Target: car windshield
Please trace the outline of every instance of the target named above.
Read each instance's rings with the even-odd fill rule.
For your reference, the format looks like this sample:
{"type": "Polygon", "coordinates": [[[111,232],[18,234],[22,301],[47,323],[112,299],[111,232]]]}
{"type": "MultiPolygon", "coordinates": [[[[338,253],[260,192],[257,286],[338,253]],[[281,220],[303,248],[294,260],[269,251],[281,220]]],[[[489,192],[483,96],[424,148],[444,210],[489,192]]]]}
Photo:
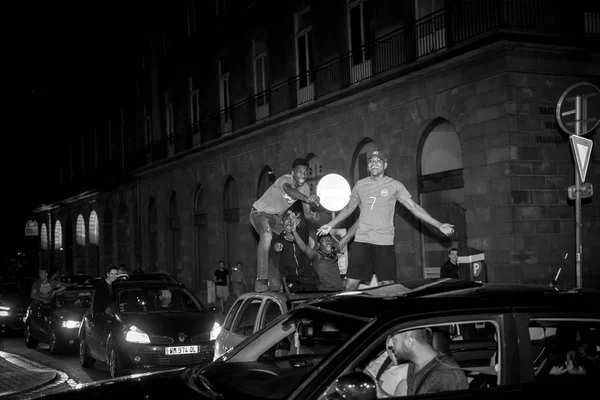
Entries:
{"type": "Polygon", "coordinates": [[[56,299],[56,308],[89,308],[91,304],[93,296],[93,290],[68,290],[57,294],[56,299]]]}
{"type": "Polygon", "coordinates": [[[370,320],[311,307],[299,307],[285,314],[268,327],[263,329],[205,368],[198,368],[192,373],[188,383],[193,389],[202,391],[211,390],[217,394],[234,393],[236,397],[252,396],[277,399],[286,397],[302,383],[310,373],[314,370],[325,360],[336,352],[355,335],[368,326],[370,320]]]}
{"type": "Polygon", "coordinates": [[[187,289],[179,287],[168,287],[140,287],[124,288],[119,291],[117,302],[120,313],[177,312],[190,312],[205,311],[203,306],[187,289]]]}
{"type": "Polygon", "coordinates": [[[85,284],[85,282],[92,278],[91,276],[87,275],[58,275],[57,280],[61,282],[66,283],[81,285],[85,284]]]}

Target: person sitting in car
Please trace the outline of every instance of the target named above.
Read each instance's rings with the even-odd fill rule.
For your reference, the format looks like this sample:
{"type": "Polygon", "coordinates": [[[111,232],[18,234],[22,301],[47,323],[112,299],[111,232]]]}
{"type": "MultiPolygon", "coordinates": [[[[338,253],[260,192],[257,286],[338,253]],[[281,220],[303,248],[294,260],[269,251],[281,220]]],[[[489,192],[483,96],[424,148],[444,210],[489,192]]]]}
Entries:
{"type": "Polygon", "coordinates": [[[170,290],[168,289],[162,289],[160,294],[158,298],[159,300],[159,307],[164,308],[168,308],[172,306],[172,294],[170,290]]]}
{"type": "Polygon", "coordinates": [[[598,372],[600,372],[600,353],[597,346],[593,344],[582,343],[577,345],[574,349],[567,351],[565,364],[562,366],[553,366],[548,375],[560,375],[564,374],[575,375],[591,375],[598,376],[598,372]]]}
{"type": "Polygon", "coordinates": [[[391,358],[396,365],[403,360],[409,361],[406,379],[400,382],[395,390],[394,395],[410,395],[458,390],[464,390],[469,388],[467,377],[458,364],[450,357],[435,350],[428,339],[431,334],[430,328],[421,328],[390,335],[385,345],[391,358]]]}

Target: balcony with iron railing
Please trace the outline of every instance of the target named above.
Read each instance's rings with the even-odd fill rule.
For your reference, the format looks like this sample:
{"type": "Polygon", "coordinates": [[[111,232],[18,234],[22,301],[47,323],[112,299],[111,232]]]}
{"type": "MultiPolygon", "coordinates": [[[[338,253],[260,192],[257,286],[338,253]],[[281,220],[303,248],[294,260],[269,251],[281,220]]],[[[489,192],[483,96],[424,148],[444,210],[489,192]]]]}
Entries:
{"type": "Polygon", "coordinates": [[[302,75],[277,83],[263,92],[248,98],[156,141],[145,147],[126,146],[122,172],[127,173],[193,150],[210,147],[235,136],[240,136],[273,122],[305,111],[313,105],[318,106],[330,99],[346,93],[376,84],[388,75],[400,76],[410,71],[500,39],[504,37],[543,43],[577,43],[583,47],[599,40],[600,34],[600,7],[587,12],[568,3],[549,0],[474,0],[437,11],[411,24],[374,40],[359,51],[350,52],[322,64],[302,75]]]}

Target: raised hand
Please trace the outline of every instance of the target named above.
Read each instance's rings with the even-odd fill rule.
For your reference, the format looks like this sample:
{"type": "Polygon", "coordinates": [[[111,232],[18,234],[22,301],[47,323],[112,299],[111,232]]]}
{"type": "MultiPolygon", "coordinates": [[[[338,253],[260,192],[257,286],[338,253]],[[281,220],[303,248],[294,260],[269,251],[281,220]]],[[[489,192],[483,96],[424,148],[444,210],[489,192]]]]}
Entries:
{"type": "Polygon", "coordinates": [[[439,230],[447,236],[448,236],[454,233],[453,225],[447,223],[443,223],[439,228],[439,230]]]}
{"type": "Polygon", "coordinates": [[[326,235],[329,234],[332,228],[330,225],[326,224],[322,226],[317,230],[317,235],[320,236],[326,235]]]}
{"type": "Polygon", "coordinates": [[[315,194],[311,194],[307,199],[307,203],[315,204],[315,205],[319,206],[320,204],[320,198],[315,194]]]}

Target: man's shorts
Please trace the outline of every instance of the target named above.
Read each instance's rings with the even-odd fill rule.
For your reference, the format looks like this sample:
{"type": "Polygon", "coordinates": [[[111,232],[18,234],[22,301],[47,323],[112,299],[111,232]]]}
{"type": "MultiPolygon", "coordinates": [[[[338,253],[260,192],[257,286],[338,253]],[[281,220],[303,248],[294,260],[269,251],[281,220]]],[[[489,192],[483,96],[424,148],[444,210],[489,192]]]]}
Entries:
{"type": "Polygon", "coordinates": [[[217,298],[221,299],[224,301],[226,301],[229,296],[229,289],[227,285],[215,285],[216,287],[216,294],[217,298]]]}
{"type": "Polygon", "coordinates": [[[350,279],[363,280],[371,280],[373,274],[376,274],[379,281],[394,281],[396,278],[396,258],[394,245],[376,245],[368,243],[354,242],[351,246],[351,252],[349,258],[349,265],[345,276],[350,279]]]}

